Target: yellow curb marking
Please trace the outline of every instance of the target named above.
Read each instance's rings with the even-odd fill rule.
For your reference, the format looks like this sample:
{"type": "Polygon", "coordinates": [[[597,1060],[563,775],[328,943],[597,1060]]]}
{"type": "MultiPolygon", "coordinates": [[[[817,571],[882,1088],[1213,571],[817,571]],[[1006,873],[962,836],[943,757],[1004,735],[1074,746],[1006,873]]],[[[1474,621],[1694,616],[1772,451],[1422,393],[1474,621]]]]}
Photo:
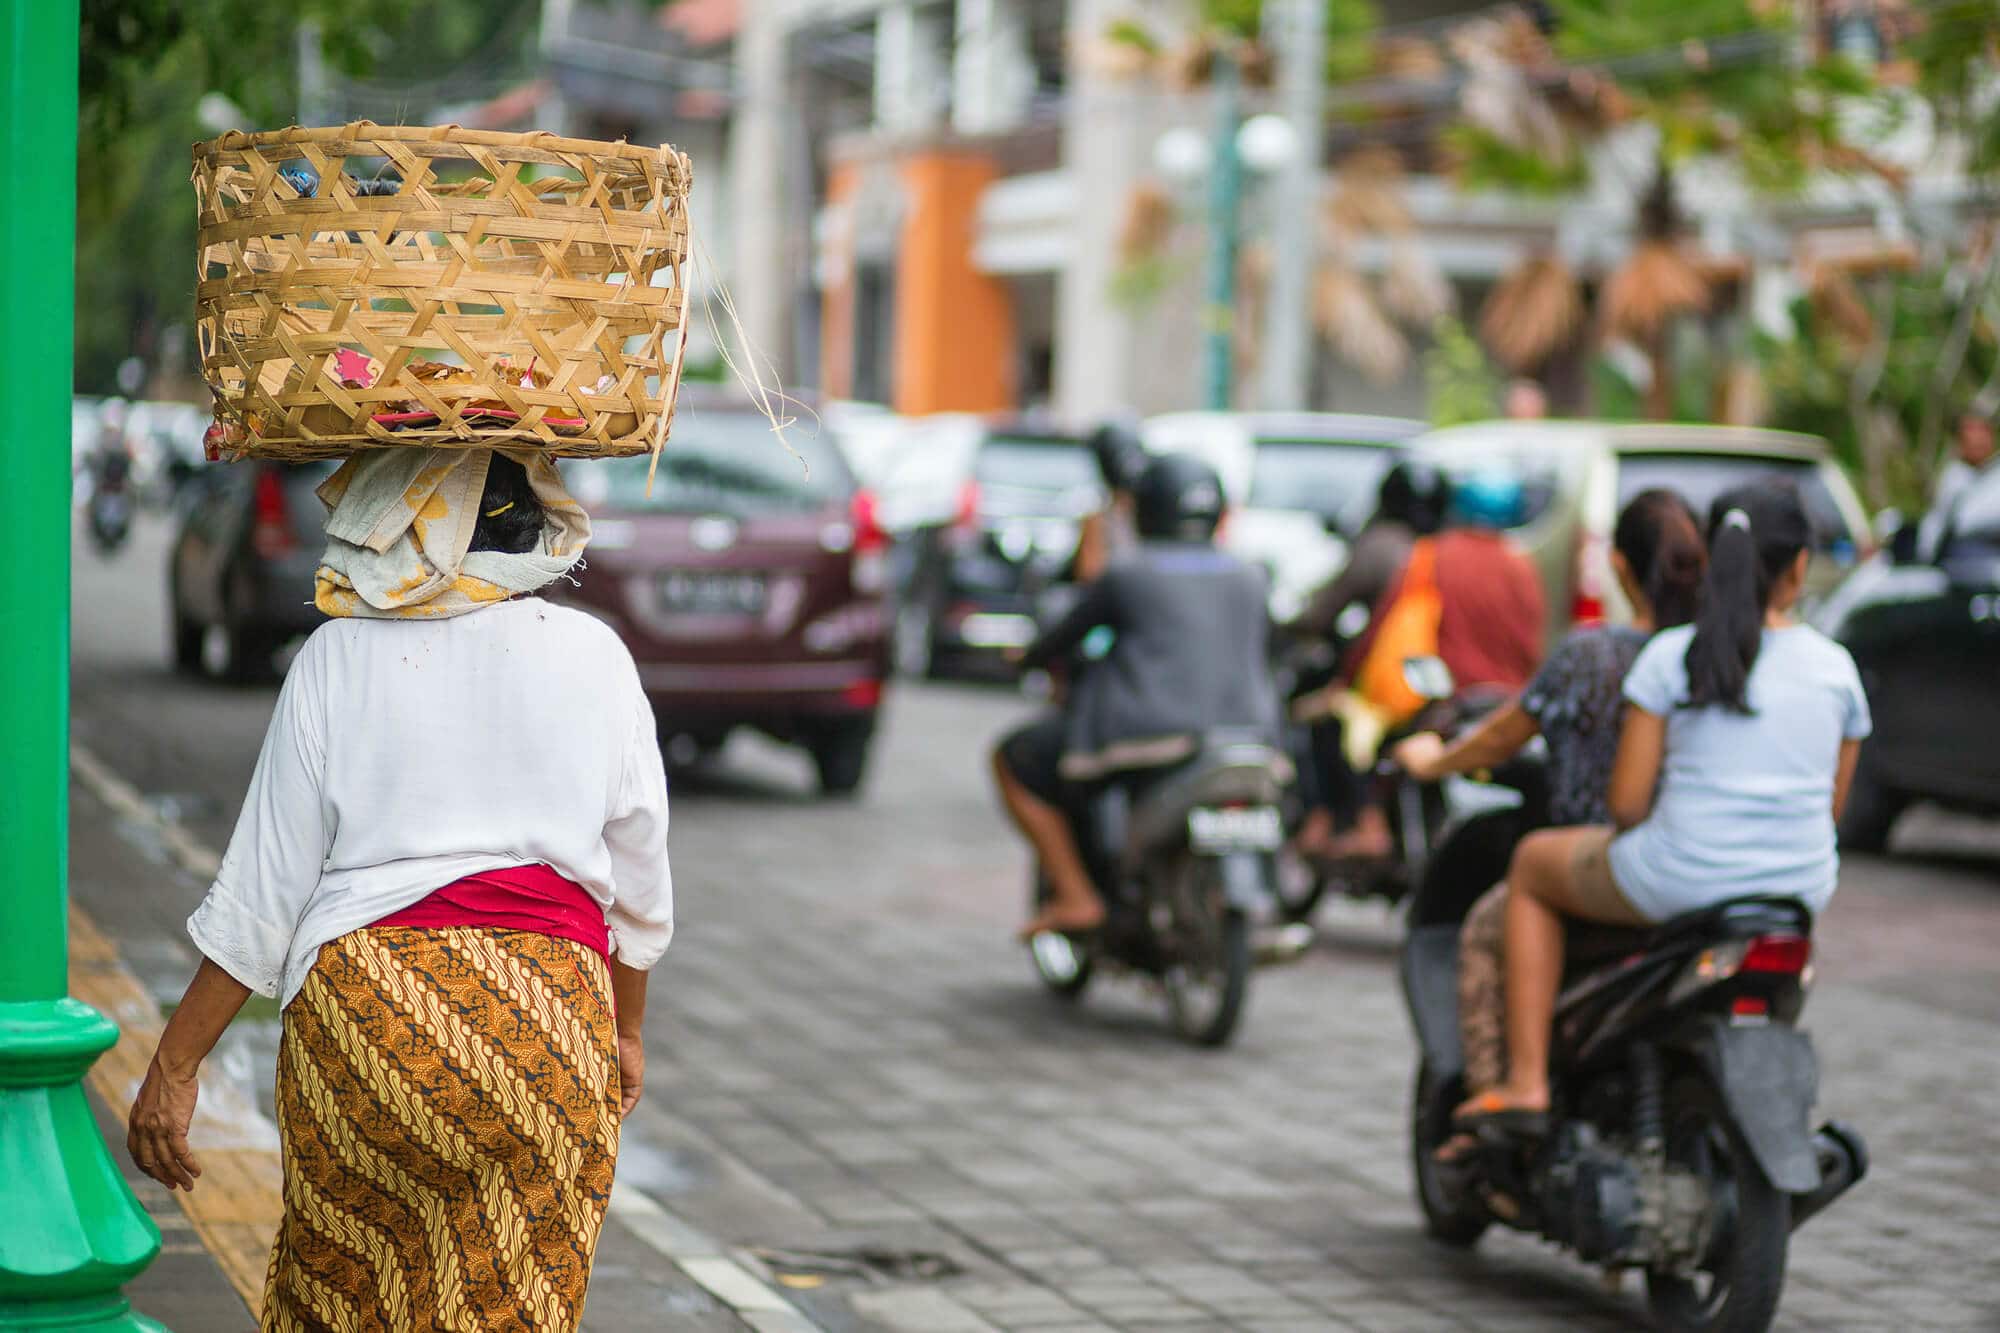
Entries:
{"type": "MultiPolygon", "coordinates": [[[[204,1074],[191,1139],[204,1172],[194,1191],[172,1191],[202,1242],[255,1317],[261,1317],[264,1282],[272,1245],[283,1213],[281,1157],[275,1148],[237,1146],[246,1136],[239,1121],[219,1115],[214,1108],[241,1102],[241,1093],[224,1080],[204,1074]]],[[[123,963],[116,947],[80,907],[70,905],[70,992],[116,1020],[121,1031],[117,1044],[91,1067],[88,1084],[124,1122],[164,1026],[159,1007],[123,963]]]]}

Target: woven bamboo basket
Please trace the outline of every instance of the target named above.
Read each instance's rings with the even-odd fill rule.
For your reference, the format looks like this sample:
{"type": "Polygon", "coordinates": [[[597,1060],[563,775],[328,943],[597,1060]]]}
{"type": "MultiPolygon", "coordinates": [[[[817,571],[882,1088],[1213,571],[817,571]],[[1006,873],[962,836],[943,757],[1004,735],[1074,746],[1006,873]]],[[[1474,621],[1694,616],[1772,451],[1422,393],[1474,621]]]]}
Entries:
{"type": "Polygon", "coordinates": [[[199,202],[197,325],[203,373],[215,398],[221,454],[294,460],[335,457],[378,446],[541,447],[560,457],[622,456],[658,450],[670,425],[685,347],[690,159],[673,149],[444,127],[386,127],[363,121],[341,127],[228,134],[195,146],[193,179],[199,202]]]}

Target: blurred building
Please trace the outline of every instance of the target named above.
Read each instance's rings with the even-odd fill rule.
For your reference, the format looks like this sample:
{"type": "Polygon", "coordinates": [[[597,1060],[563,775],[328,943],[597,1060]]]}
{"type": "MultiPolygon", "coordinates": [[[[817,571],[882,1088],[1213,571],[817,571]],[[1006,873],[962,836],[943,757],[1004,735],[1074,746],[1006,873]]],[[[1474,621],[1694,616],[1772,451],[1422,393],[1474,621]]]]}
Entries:
{"type": "MultiPolygon", "coordinates": [[[[1166,128],[1209,125],[1209,96],[1132,76],[1106,48],[1104,33],[1132,9],[1122,0],[744,0],[738,42],[733,225],[742,261],[732,274],[737,309],[758,344],[789,349],[794,370],[832,396],[883,401],[904,412],[1047,408],[1076,421],[1124,409],[1156,410],[1194,405],[1200,333],[1200,262],[1184,264],[1142,305],[1117,297],[1122,241],[1134,197],[1154,176],[1154,145],[1166,128]]],[[[1447,0],[1417,0],[1397,7],[1398,20],[1422,22],[1476,7],[1447,0]]],[[[1192,26],[1193,5],[1160,3],[1145,8],[1149,21],[1192,26]]]]}

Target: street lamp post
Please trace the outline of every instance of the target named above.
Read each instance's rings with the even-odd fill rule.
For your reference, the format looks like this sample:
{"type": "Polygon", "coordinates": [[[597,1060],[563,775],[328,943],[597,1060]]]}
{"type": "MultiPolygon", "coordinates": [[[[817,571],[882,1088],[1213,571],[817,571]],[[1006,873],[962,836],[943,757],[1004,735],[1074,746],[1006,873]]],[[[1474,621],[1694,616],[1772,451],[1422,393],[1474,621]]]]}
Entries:
{"type": "Polygon", "coordinates": [[[0,116],[11,151],[12,185],[0,207],[0,324],[27,347],[27,360],[9,388],[17,429],[0,454],[0,495],[6,495],[17,549],[34,552],[31,566],[0,582],[0,890],[0,1329],[165,1331],[132,1311],[118,1288],[158,1254],[160,1236],[113,1163],[86,1100],[81,1077],[118,1036],[112,1021],[67,995],[66,901],[70,430],[79,18],[75,0],[0,0],[0,116]]]}
{"type": "Polygon", "coordinates": [[[1227,410],[1232,404],[1234,385],[1234,327],[1245,171],[1265,176],[1287,168],[1296,149],[1296,135],[1288,121],[1268,113],[1243,119],[1240,106],[1241,71],[1236,54],[1226,50],[1216,54],[1213,81],[1215,127],[1208,136],[1186,125],[1167,130],[1154,144],[1154,161],[1163,176],[1191,191],[1197,181],[1206,182],[1205,229],[1208,249],[1203,303],[1201,310],[1203,403],[1210,410],[1227,410]]]}
{"type": "Polygon", "coordinates": [[[1241,161],[1237,150],[1239,73],[1234,52],[1220,51],[1215,62],[1214,89],[1216,123],[1209,187],[1207,302],[1204,311],[1204,405],[1212,410],[1226,410],[1231,406],[1234,363],[1234,329],[1241,178],[1241,161]]]}

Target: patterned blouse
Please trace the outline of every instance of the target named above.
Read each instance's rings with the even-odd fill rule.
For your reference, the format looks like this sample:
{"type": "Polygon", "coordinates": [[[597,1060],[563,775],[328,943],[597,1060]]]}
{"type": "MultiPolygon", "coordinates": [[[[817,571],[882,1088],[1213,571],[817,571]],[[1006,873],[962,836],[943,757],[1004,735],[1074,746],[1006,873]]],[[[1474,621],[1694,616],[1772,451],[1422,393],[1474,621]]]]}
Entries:
{"type": "Polygon", "coordinates": [[[1650,636],[1644,631],[1625,626],[1575,630],[1557,646],[1521,696],[1521,708],[1538,723],[1549,747],[1550,818],[1556,826],[1609,824],[1608,789],[1619,741],[1623,710],[1621,690],[1624,677],[1650,636]]]}

